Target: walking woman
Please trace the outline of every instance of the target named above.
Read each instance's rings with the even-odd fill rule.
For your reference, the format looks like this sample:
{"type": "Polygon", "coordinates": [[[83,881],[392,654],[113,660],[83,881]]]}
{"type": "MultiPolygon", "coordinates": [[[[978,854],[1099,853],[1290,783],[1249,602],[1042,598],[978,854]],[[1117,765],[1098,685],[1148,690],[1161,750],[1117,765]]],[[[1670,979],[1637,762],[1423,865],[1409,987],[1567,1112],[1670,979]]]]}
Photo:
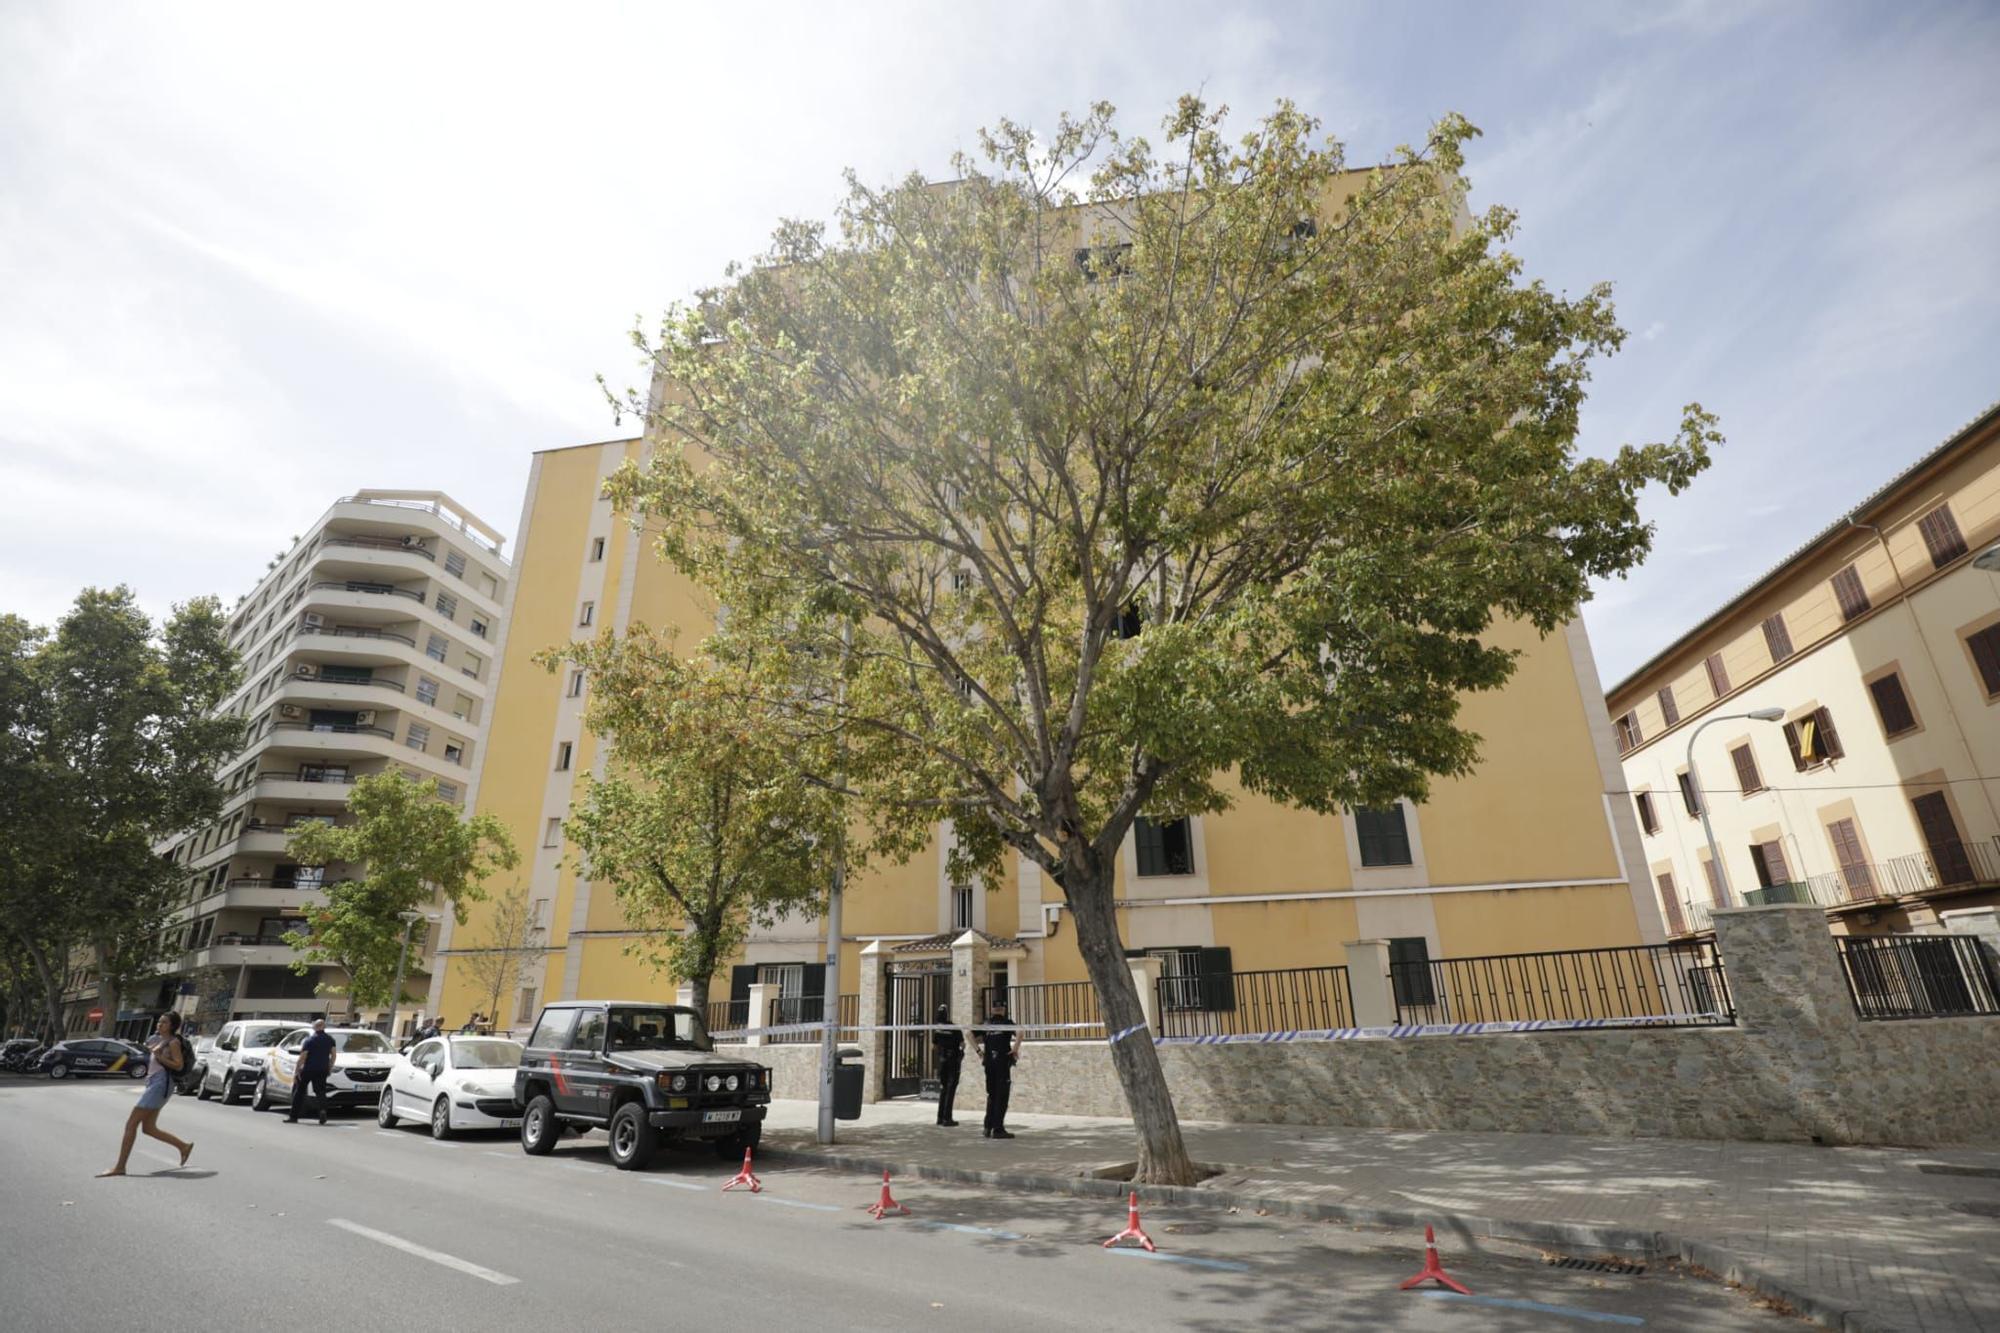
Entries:
{"type": "Polygon", "coordinates": [[[153,1037],[148,1041],[149,1069],[139,1100],[128,1116],[117,1164],[98,1175],[104,1177],[122,1176],[139,1131],[179,1149],[181,1166],[185,1165],[195,1145],[157,1128],[157,1117],[171,1094],[173,1082],[184,1069],[188,1045],[180,1038],[181,1014],[169,1011],[161,1014],[153,1037]]]}

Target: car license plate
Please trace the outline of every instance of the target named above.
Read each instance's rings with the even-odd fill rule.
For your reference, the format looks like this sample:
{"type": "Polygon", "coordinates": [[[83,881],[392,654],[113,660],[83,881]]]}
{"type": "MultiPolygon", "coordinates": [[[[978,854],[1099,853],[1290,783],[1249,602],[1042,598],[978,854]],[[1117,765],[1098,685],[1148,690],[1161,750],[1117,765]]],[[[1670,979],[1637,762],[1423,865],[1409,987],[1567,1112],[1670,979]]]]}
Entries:
{"type": "Polygon", "coordinates": [[[703,1123],[723,1123],[739,1121],[742,1113],[740,1109],[730,1109],[726,1110],[711,1110],[703,1113],[703,1123]]]}
{"type": "Polygon", "coordinates": [[[500,1127],[504,1129],[516,1129],[520,1127],[523,1122],[519,1119],[508,1118],[499,1120],[500,1127]]]}

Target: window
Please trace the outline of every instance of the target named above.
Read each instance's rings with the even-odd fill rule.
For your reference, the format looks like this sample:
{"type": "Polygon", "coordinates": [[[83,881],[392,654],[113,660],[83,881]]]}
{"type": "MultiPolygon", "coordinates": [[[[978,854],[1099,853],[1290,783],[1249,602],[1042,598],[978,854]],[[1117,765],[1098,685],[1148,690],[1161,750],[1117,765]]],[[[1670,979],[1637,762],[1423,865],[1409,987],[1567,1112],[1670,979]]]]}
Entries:
{"type": "Polygon", "coordinates": [[[1406,866],[1414,864],[1402,804],[1379,809],[1357,807],[1353,812],[1362,866],[1406,866]]]}
{"type": "Polygon", "coordinates": [[[1663,872],[1656,879],[1661,900],[1666,913],[1671,934],[1684,934],[1686,930],[1681,905],[1678,900],[1676,889],[1672,875],[1663,872]]]}
{"type": "Polygon", "coordinates": [[[1763,790],[1763,785],[1750,745],[1746,743],[1732,748],[1730,752],[1737,773],[1740,791],[1746,796],[1763,790]]]}
{"type": "Polygon", "coordinates": [[[602,1010],[592,1009],[581,1012],[568,1044],[569,1050],[594,1053],[602,1048],[605,1029],[605,1016],[602,1010]]]}
{"type": "Polygon", "coordinates": [[[1976,877],[1965,847],[1961,840],[1948,802],[1942,793],[1930,793],[1913,799],[1912,806],[1940,883],[1948,886],[1972,882],[1976,877]]]}
{"type": "Polygon", "coordinates": [[[1781,663],[1793,655],[1794,650],[1782,613],[1775,613],[1762,621],[1762,629],[1773,664],[1781,663]]]}
{"type": "Polygon", "coordinates": [[[415,697],[420,703],[434,707],[438,698],[439,683],[433,679],[420,674],[415,691],[415,697]]]}
{"type": "Polygon", "coordinates": [[[1127,605],[1120,613],[1117,629],[1117,638],[1127,640],[1139,637],[1143,629],[1144,617],[1139,605],[1136,601],[1127,605]]]}
{"type": "Polygon", "coordinates": [[[1654,806],[1651,792],[1642,791],[1635,794],[1635,801],[1641,826],[1648,835],[1655,834],[1660,830],[1654,806]]]}
{"type": "Polygon", "coordinates": [[[1399,937],[1388,940],[1390,972],[1395,1001],[1398,1007],[1427,1007],[1436,1004],[1436,994],[1430,967],[1427,942],[1424,937],[1399,937]]]}
{"type": "Polygon", "coordinates": [[[483,664],[482,659],[472,654],[467,653],[461,668],[462,674],[478,680],[483,664]]]}
{"type": "Polygon", "coordinates": [[[972,586],[972,576],[970,572],[962,568],[953,568],[951,575],[951,588],[954,593],[963,594],[969,591],[972,586]]]}
{"type": "Polygon", "coordinates": [[[970,885],[954,885],[951,890],[951,929],[961,931],[971,929],[973,925],[973,891],[970,885]]]}
{"type": "MultiPolygon", "coordinates": [[[[559,1050],[566,1048],[579,1011],[573,1009],[550,1009],[542,1014],[526,1044],[533,1048],[559,1050]]],[[[517,1021],[525,1023],[534,1017],[536,994],[535,987],[523,987],[517,1021]]]]}
{"type": "Polygon", "coordinates": [[[1660,688],[1657,694],[1658,703],[1666,726],[1671,727],[1679,721],[1679,714],[1671,686],[1660,688]]]}
{"type": "Polygon", "coordinates": [[[1940,568],[1966,553],[1967,545],[1948,505],[1942,505],[1920,518],[1918,525],[1934,568],[1940,568]]]}
{"type": "Polygon", "coordinates": [[[1201,1009],[1201,981],[1200,950],[1196,948],[1171,948],[1152,951],[1161,961],[1159,996],[1162,1006],[1170,1010],[1191,1011],[1201,1009]]]}
{"type": "Polygon", "coordinates": [[[1850,899],[1874,897],[1875,889],[1872,874],[1861,845],[1855,820],[1851,817],[1839,820],[1827,826],[1827,832],[1850,899]]]}
{"type": "Polygon", "coordinates": [[[444,748],[444,757],[447,761],[455,763],[462,763],[464,754],[462,742],[447,742],[444,748]]]}
{"type": "Polygon", "coordinates": [[[421,750],[426,748],[430,739],[430,728],[425,724],[412,723],[409,727],[406,737],[406,745],[411,748],[421,750]]]}
{"type": "Polygon", "coordinates": [[[1715,696],[1719,698],[1726,694],[1730,688],[1727,674],[1720,652],[1708,654],[1704,664],[1708,681],[1715,696]]]}
{"type": "Polygon", "coordinates": [[[456,596],[438,590],[434,598],[434,605],[439,614],[449,620],[455,620],[458,603],[456,596]]]}
{"type": "Polygon", "coordinates": [[[1140,876],[1184,875],[1193,874],[1190,824],[1186,818],[1157,823],[1141,815],[1134,825],[1138,865],[1137,872],[1140,876]]]}
{"type": "Polygon", "coordinates": [[[1850,564],[1838,572],[1830,582],[1844,621],[1851,621],[1870,610],[1870,602],[1854,565],[1850,564]]]}
{"type": "Polygon", "coordinates": [[[440,780],[437,786],[437,793],[440,798],[449,802],[456,802],[460,797],[460,788],[456,783],[440,780]]]}
{"type": "Polygon", "coordinates": [[[584,692],[585,679],[583,670],[573,670],[570,674],[566,695],[570,698],[577,698],[582,696],[584,692]]]}
{"type": "Polygon", "coordinates": [[[804,965],[796,963],[786,964],[767,964],[758,966],[756,974],[756,984],[777,987],[780,998],[791,998],[801,996],[804,992],[804,965]]]}
{"type": "Polygon", "coordinates": [[[1750,845],[1751,856],[1760,886],[1766,888],[1791,883],[1790,873],[1779,842],[1774,840],[1750,845]]]}
{"type": "Polygon", "coordinates": [[[1785,724],[1784,731],[1796,771],[1802,771],[1845,756],[1827,708],[1819,707],[1810,714],[1785,724]]]}
{"type": "Polygon", "coordinates": [[[606,538],[600,536],[592,539],[590,549],[589,562],[599,562],[604,559],[606,548],[606,538]]]}
{"type": "Polygon", "coordinates": [[[546,820],[542,847],[547,848],[555,848],[560,846],[562,833],[562,820],[558,817],[551,817],[546,820]]]}
{"type": "Polygon", "coordinates": [[[474,702],[472,698],[462,693],[457,693],[452,715],[459,720],[469,720],[474,709],[474,702]]]}
{"type": "Polygon", "coordinates": [[[441,635],[434,633],[428,635],[426,647],[426,655],[432,659],[442,663],[446,660],[447,640],[441,635]]]}
{"type": "Polygon", "coordinates": [[[1690,772],[1683,770],[1676,774],[1677,784],[1680,790],[1684,806],[1689,817],[1695,818],[1700,816],[1700,802],[1690,772]]]}
{"type": "Polygon", "coordinates": [[[1903,678],[1892,671],[1887,676],[1879,676],[1868,682],[1868,694],[1875,702],[1875,715],[1882,719],[1882,735],[1890,737],[1899,736],[1917,726],[1917,716],[1910,706],[1910,697],[1903,693],[1903,678]]]}
{"type": "Polygon", "coordinates": [[[573,755],[573,742],[564,741],[558,744],[555,766],[556,771],[566,771],[571,768],[573,755]]]}
{"type": "Polygon", "coordinates": [[[1995,624],[1966,636],[1964,641],[1971,656],[1982,686],[1988,698],[2000,696],[2000,624],[1995,624]]]}
{"type": "Polygon", "coordinates": [[[474,635],[483,639],[488,636],[488,626],[486,621],[477,617],[471,617],[469,624],[470,630],[474,635]]]}
{"type": "Polygon", "coordinates": [[[466,559],[463,553],[455,550],[448,550],[444,562],[445,569],[455,577],[463,578],[466,567],[466,559]]]}
{"type": "Polygon", "coordinates": [[[584,627],[592,626],[594,619],[594,601],[585,601],[581,606],[579,614],[578,625],[584,627]]]}
{"type": "Polygon", "coordinates": [[[1614,724],[1620,753],[1628,752],[1637,746],[1643,738],[1634,713],[1629,711],[1619,717],[1614,724]]]}

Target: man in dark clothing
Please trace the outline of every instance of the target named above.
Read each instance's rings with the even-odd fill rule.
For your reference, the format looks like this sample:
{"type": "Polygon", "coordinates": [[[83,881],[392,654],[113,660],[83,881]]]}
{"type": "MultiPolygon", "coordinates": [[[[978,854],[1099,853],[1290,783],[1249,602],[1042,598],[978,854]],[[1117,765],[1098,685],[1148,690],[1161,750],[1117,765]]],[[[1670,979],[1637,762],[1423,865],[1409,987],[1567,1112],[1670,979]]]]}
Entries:
{"type": "Polygon", "coordinates": [[[326,1033],[324,1018],[314,1019],[312,1035],[306,1038],[302,1045],[286,1123],[296,1123],[309,1087],[318,1094],[319,1123],[325,1126],[330,1098],[328,1079],[333,1067],[337,1045],[333,1037],[326,1033]]]}
{"type": "Polygon", "coordinates": [[[978,1034],[987,1092],[987,1104],[983,1134],[987,1138],[1010,1139],[1015,1136],[1007,1131],[1004,1123],[1011,1091],[1012,1070],[1020,1053],[1021,1037],[1008,1015],[1005,998],[994,998],[987,1024],[978,1034]]]}
{"type": "MultiPolygon", "coordinates": [[[[932,1035],[940,1088],[937,1124],[943,1127],[956,1127],[958,1122],[953,1118],[953,1107],[965,1052],[965,1038],[963,1032],[954,1029],[934,1031],[932,1035]]],[[[949,1005],[938,1005],[935,1022],[942,1024],[950,1023],[949,1005]]]]}

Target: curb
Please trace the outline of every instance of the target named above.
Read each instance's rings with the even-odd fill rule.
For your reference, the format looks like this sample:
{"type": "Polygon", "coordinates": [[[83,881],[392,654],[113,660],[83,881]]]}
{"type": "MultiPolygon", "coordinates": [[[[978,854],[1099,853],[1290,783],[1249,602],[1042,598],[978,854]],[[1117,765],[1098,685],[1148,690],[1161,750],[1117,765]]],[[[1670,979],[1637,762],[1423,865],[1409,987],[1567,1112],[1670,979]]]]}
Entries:
{"type": "Polygon", "coordinates": [[[1140,1185],[1089,1177],[947,1167],[872,1156],[790,1149],[766,1144],[757,1149],[760,1160],[876,1174],[886,1171],[909,1178],[1122,1201],[1133,1189],[1148,1203],[1197,1208],[1233,1208],[1312,1220],[1412,1229],[1428,1224],[1462,1239],[1484,1238],[1648,1259],[1670,1258],[1701,1268],[1758,1295],[1784,1302],[1813,1323],[1845,1333],[1898,1333],[1898,1326],[1866,1311],[1799,1286],[1719,1246],[1669,1233],[1592,1224],[1517,1220],[1458,1213],[1416,1212],[1352,1206],[1220,1188],[1140,1185]]]}

